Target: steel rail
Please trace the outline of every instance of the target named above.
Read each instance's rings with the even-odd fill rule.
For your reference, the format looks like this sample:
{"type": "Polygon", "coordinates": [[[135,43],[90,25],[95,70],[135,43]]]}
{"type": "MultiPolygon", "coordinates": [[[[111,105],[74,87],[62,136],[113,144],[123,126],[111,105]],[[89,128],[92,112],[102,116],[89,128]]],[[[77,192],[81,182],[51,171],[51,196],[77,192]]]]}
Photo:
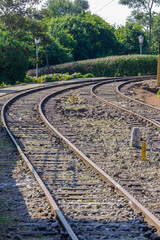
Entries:
{"type": "MultiPolygon", "coordinates": [[[[74,78],[73,80],[71,79],[66,81],[56,82],[48,84],[43,85],[42,83],[42,86],[31,87],[26,90],[24,89],[17,90],[13,90],[12,92],[5,93],[4,95],[0,95],[0,98],[4,98],[2,97],[7,96],[13,94],[25,92],[34,90],[37,91],[37,89],[42,89],[42,90],[46,88],[46,89],[48,88],[62,86],[73,84],[82,83],[92,82],[96,81],[96,82],[100,81],[109,80],[112,78],[106,78],[108,77],[104,78],[105,77],[101,78],[94,78],[90,79],[92,78],[84,79],[84,81],[83,82],[79,80],[77,80],[74,82],[73,83],[74,78]]],[[[8,87],[4,88],[2,89],[8,89],[8,87]]]]}
{"type": "MultiPolygon", "coordinates": [[[[3,106],[1,112],[1,117],[2,123],[7,132],[17,149],[20,155],[35,178],[46,197],[52,209],[55,216],[63,227],[68,233],[71,239],[74,240],[78,240],[77,236],[75,234],[72,229],[63,215],[56,202],[53,198],[40,177],[31,163],[26,156],[9,129],[6,122],[5,113],[10,105],[19,98],[24,96],[38,91],[42,91],[47,89],[65,86],[70,85],[78,84],[85,85],[83,84],[89,85],[94,83],[92,82],[97,82],[102,81],[102,79],[98,78],[100,79],[89,79],[82,82],[83,81],[78,81],[78,80],[74,82],[70,81],[71,82],[61,82],[54,85],[52,84],[47,85],[28,89],[26,91],[24,90],[20,90],[18,94],[7,101],[3,106]]],[[[106,78],[106,80],[110,80],[110,78],[106,78]]],[[[74,87],[77,88],[77,87],[78,86],[74,87]]],[[[103,79],[104,82],[104,77],[103,79]]]]}
{"type": "MultiPolygon", "coordinates": [[[[134,81],[128,81],[127,83],[123,83],[119,85],[116,87],[116,91],[122,98],[130,100],[140,105],[150,108],[155,110],[160,111],[160,108],[149,104],[145,103],[141,101],[128,96],[127,96],[120,91],[120,90],[123,86],[128,84],[134,81]]],[[[153,119],[148,119],[147,117],[147,121],[154,125],[156,128],[160,129],[160,123],[153,119]]]]}
{"type": "MultiPolygon", "coordinates": [[[[53,84],[32,88],[27,89],[26,91],[24,90],[20,90],[18,94],[7,101],[3,106],[1,112],[1,117],[2,123],[7,132],[17,149],[20,155],[37,181],[40,187],[44,193],[52,209],[55,216],[63,227],[68,233],[71,239],[74,240],[78,240],[77,236],[75,234],[72,229],[63,215],[56,202],[53,198],[48,190],[40,177],[31,163],[28,159],[19,145],[16,141],[14,137],[8,127],[6,122],[5,113],[10,105],[20,97],[22,97],[28,94],[34,93],[35,92],[44,90],[52,88],[60,87],[70,85],[78,84],[89,85],[94,83],[95,82],[99,82],[103,80],[104,82],[104,79],[99,78],[97,79],[89,79],[82,81],[76,80],[74,83],[73,81],[67,82],[61,82],[53,85],[53,84]]],[[[106,80],[110,80],[112,78],[106,78],[106,80]]],[[[78,86],[74,87],[77,88],[77,87],[78,86]]]]}
{"type": "MultiPolygon", "coordinates": [[[[136,117],[140,119],[142,119],[149,123],[153,125],[158,129],[160,129],[160,125],[159,122],[156,121],[152,119],[147,118],[139,114],[132,112],[132,111],[125,108],[119,106],[104,99],[98,96],[94,93],[96,89],[97,88],[104,84],[106,84],[106,81],[104,81],[104,82],[96,84],[91,90],[91,95],[94,97],[99,100],[99,101],[111,106],[112,107],[130,114],[131,115],[136,117]]],[[[144,104],[140,101],[136,100],[132,98],[128,98],[128,96],[124,96],[123,94],[124,98],[129,99],[136,102],[137,104],[146,105],[144,106],[149,107],[156,110],[160,110],[160,108],[155,107],[151,105],[147,104],[144,103],[144,104]]],[[[119,94],[119,90],[116,88],[117,93],[122,96],[122,95],[121,91],[119,94]]],[[[133,81],[131,82],[137,82],[137,80],[131,80],[133,81]]],[[[142,80],[138,80],[139,81],[147,80],[146,79],[146,78],[142,80]]],[[[128,83],[124,83],[122,84],[126,84],[128,83]]],[[[122,85],[120,83],[120,85],[118,87],[122,85]]]]}
{"type": "Polygon", "coordinates": [[[44,193],[48,201],[49,202],[52,209],[56,218],[58,218],[58,219],[63,227],[68,233],[71,238],[71,239],[75,240],[79,240],[78,239],[73,231],[65,218],[62,213],[55,201],[48,190],[45,185],[36,171],[33,166],[25,155],[21,148],[20,147],[17,143],[15,139],[8,128],[3,119],[3,117],[2,116],[2,120],[5,128],[16,147],[20,155],[25,162],[31,172],[35,178],[38,183],[40,187],[44,193]]]}
{"type": "MultiPolygon", "coordinates": [[[[58,207],[56,203],[50,194],[48,190],[45,186],[43,182],[32,165],[25,155],[21,148],[20,147],[17,143],[15,139],[9,129],[7,125],[5,116],[5,112],[10,104],[20,97],[24,96],[27,94],[32,93],[43,90],[56,87],[69,85],[73,84],[90,82],[91,83],[97,82],[104,81],[104,77],[103,79],[97,78],[99,79],[91,79],[81,82],[82,81],[70,82],[65,82],[54,84],[56,85],[51,84],[40,87],[36,87],[32,89],[28,89],[27,91],[23,90],[17,91],[21,93],[19,95],[19,93],[15,96],[13,97],[4,104],[2,108],[1,115],[2,122],[8,134],[15,145],[20,155],[25,162],[29,169],[30,170],[40,186],[43,192],[44,192],[55,215],[59,220],[63,227],[64,227],[71,237],[71,239],[72,239],[76,240],[77,238],[72,230],[61,212],[58,207]]],[[[113,81],[122,81],[125,79],[118,78],[106,78],[109,82],[113,81]]],[[[127,80],[131,79],[129,78],[130,79],[126,79],[127,80]]]]}
{"type": "MultiPolygon", "coordinates": [[[[9,129],[6,122],[5,116],[5,112],[9,104],[15,100],[14,96],[13,98],[6,102],[4,106],[2,107],[1,116],[3,125],[5,128],[7,132],[17,149],[19,153],[19,154],[25,162],[31,172],[35,178],[39,185],[41,189],[44,193],[52,209],[55,216],[60,222],[63,227],[68,233],[71,239],[74,240],[78,240],[77,236],[75,234],[72,229],[63,215],[56,202],[46,187],[44,183],[33,166],[24,153],[19,145],[16,141],[9,129]]],[[[17,99],[17,96],[16,97],[17,99]]]]}
{"type": "MultiPolygon", "coordinates": [[[[117,182],[110,176],[106,173],[92,161],[82,152],[65,137],[52,125],[50,123],[47,119],[44,114],[43,107],[45,103],[50,97],[54,97],[59,94],[65,91],[61,90],[53,94],[50,94],[44,98],[43,98],[39,104],[38,109],[40,116],[42,120],[49,129],[66,144],[69,148],[75,152],[77,156],[81,158],[85,163],[93,169],[95,173],[99,174],[100,177],[105,181],[109,182],[120,194],[124,196],[126,200],[128,200],[129,203],[131,207],[137,211],[142,213],[142,215],[146,220],[148,223],[156,227],[159,232],[160,228],[160,221],[149,211],[139,202],[129,193],[117,182]]],[[[67,89],[70,90],[74,88],[72,88],[67,89]]]]}
{"type": "Polygon", "coordinates": [[[137,103],[138,104],[146,106],[146,107],[154,109],[160,111],[160,108],[152,105],[150,104],[148,104],[139,100],[135,99],[131,97],[127,96],[120,91],[120,90],[123,86],[131,83],[132,82],[134,81],[128,81],[126,84],[126,82],[121,84],[116,87],[116,91],[122,98],[131,100],[132,101],[137,103]]]}

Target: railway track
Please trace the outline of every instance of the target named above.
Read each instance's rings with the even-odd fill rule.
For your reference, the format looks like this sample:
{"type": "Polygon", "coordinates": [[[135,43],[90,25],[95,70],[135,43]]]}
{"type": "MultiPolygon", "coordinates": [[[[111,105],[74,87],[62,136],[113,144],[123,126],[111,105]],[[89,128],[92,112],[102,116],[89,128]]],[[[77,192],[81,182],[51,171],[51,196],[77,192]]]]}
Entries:
{"type": "Polygon", "coordinates": [[[115,107],[120,110],[125,111],[132,115],[136,116],[137,118],[142,119],[146,122],[153,124],[159,129],[160,127],[160,108],[147,104],[139,100],[137,100],[132,97],[128,96],[127,92],[126,92],[128,88],[132,86],[135,81],[136,80],[131,80],[126,83],[126,82],[119,84],[120,83],[112,84],[110,85],[110,89],[104,85],[98,84],[93,88],[92,95],[96,97],[101,101],[102,101],[115,107]],[[98,98],[98,94],[94,94],[93,92],[98,87],[103,86],[103,91],[101,87],[101,96],[104,96],[99,98],[98,98]],[[107,94],[106,89],[107,88],[108,93],[110,94],[107,94]],[[125,93],[127,94],[123,94],[123,92],[125,93]]]}
{"type": "MultiPolygon", "coordinates": [[[[160,190],[159,185],[159,180],[160,172],[159,174],[160,139],[159,131],[154,128],[160,128],[160,108],[146,104],[143,102],[132,98],[127,95],[126,91],[129,87],[128,85],[133,83],[131,80],[126,83],[116,84],[110,86],[111,89],[103,85],[103,90],[101,87],[98,89],[96,94],[92,92],[92,94],[104,103],[108,104],[113,107],[120,110],[124,111],[124,118],[128,119],[126,118],[129,113],[131,125],[130,123],[131,128],[135,126],[141,128],[142,134],[142,138],[147,141],[148,147],[147,151],[148,157],[149,162],[145,165],[140,163],[141,167],[137,163],[138,167],[134,171],[135,176],[137,177],[136,171],[140,170],[141,172],[138,177],[143,180],[142,182],[145,189],[141,188],[141,184],[139,184],[141,194],[138,193],[138,197],[143,204],[146,205],[159,219],[159,213],[160,215],[159,208],[160,204],[159,199],[159,194],[160,190]],[[138,119],[133,124],[132,116],[134,116],[138,119]],[[149,178],[149,174],[153,174],[153,177],[149,178]],[[111,96],[106,94],[111,91],[111,96]],[[139,197],[142,193],[142,199],[139,197]],[[157,192],[155,193],[152,196],[152,192],[157,192]],[[153,202],[151,205],[151,197],[153,202]],[[151,196],[149,198],[145,196],[151,196]],[[98,97],[101,95],[103,97],[98,97]],[[150,153],[153,152],[153,154],[150,153]]],[[[92,91],[96,91],[95,89],[101,85],[97,85],[92,91]]],[[[126,185],[132,186],[131,182],[126,185]]],[[[131,170],[134,170],[133,166],[131,170]]]]}
{"type": "MultiPolygon", "coordinates": [[[[120,236],[119,240],[128,237],[128,239],[151,239],[150,237],[156,237],[153,233],[154,229],[147,226],[144,222],[140,214],[135,214],[124,198],[117,194],[114,188],[102,180],[88,167],[70,150],[58,138],[51,134],[40,120],[36,110],[41,99],[50,93],[51,95],[55,91],[65,89],[60,86],[54,89],[46,89],[39,92],[29,92],[24,95],[17,97],[7,108],[7,103],[3,109],[7,109],[4,120],[5,120],[16,141],[17,146],[22,155],[25,153],[25,157],[27,156],[26,162],[29,160],[32,165],[30,168],[35,175],[44,183],[46,190],[50,192],[49,194],[53,195],[65,216],[69,225],[68,233],[71,233],[71,239],[78,239],[94,239],[116,239],[120,236]]],[[[87,110],[83,107],[72,109],[68,108],[64,109],[61,105],[61,98],[65,98],[68,103],[68,92],[61,91],[61,95],[57,95],[45,104],[45,113],[47,117],[67,138],[72,140],[76,145],[80,141],[83,147],[83,135],[81,141],[71,129],[67,128],[71,123],[66,115],[71,116],[78,112],[81,121],[87,110]],[[55,114],[54,105],[57,113],[55,114]],[[48,112],[50,113],[48,117],[48,112]]],[[[83,91],[82,96],[88,97],[89,88],[83,86],[83,91]]],[[[97,155],[90,149],[89,155],[97,155]]],[[[77,85],[75,89],[81,98],[77,85]]],[[[58,213],[54,210],[58,217],[58,213]]],[[[96,107],[101,108],[98,105],[96,107]]],[[[94,149],[94,145],[91,147],[94,149]]]]}
{"type": "MultiPolygon", "coordinates": [[[[54,238],[55,240],[70,239],[67,232],[64,231],[56,219],[53,215],[53,212],[48,203],[45,196],[42,192],[36,181],[24,162],[19,156],[14,145],[12,143],[1,125],[0,126],[0,203],[1,207],[0,212],[0,239],[6,240],[7,239],[31,240],[40,239],[50,240],[54,238]]],[[[0,110],[7,100],[8,100],[16,94],[11,92],[9,95],[5,95],[0,98],[0,110]]]]}

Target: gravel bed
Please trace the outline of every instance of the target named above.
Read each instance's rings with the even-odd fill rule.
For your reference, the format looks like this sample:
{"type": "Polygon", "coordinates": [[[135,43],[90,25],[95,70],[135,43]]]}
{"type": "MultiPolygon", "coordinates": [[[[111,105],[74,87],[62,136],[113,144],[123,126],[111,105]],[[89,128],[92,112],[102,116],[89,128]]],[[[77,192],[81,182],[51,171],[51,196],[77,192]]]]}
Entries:
{"type": "Polygon", "coordinates": [[[0,207],[1,205],[0,214],[0,239],[4,240],[8,239],[23,240],[35,240],[39,239],[48,240],[54,239],[57,240],[66,239],[65,235],[61,229],[60,225],[54,217],[52,213],[51,209],[46,200],[37,183],[27,168],[24,163],[19,157],[15,148],[6,134],[3,128],[0,125],[0,207]]]}
{"type": "MultiPolygon", "coordinates": [[[[141,215],[135,214],[124,199],[118,195],[109,186],[107,206],[106,202],[100,211],[98,199],[96,202],[90,202],[78,200],[72,200],[70,204],[66,199],[61,199],[59,202],[62,207],[69,209],[72,203],[74,207],[68,215],[68,219],[73,224],[74,222],[74,228],[78,234],[79,239],[87,240],[91,239],[96,239],[97,234],[102,237],[97,239],[108,239],[112,240],[119,239],[149,240],[147,239],[157,240],[160,238],[154,233],[155,229],[146,225],[142,220],[141,215]],[[103,215],[104,212],[105,218],[96,219],[94,216],[103,215]],[[82,219],[80,218],[82,211],[84,215],[82,219]],[[106,217],[106,209],[108,213],[108,220],[106,217]],[[126,210],[122,210],[124,206],[126,210]],[[108,229],[108,235],[106,233],[108,229]]],[[[45,201],[44,195],[37,188],[36,184],[30,175],[28,176],[29,172],[23,164],[22,161],[17,159],[18,163],[15,166],[13,170],[10,170],[11,174],[5,174],[14,180],[15,184],[22,197],[21,201],[19,195],[14,193],[14,197],[10,198],[10,202],[23,202],[25,198],[25,208],[27,205],[27,210],[26,215],[22,205],[17,204],[19,208],[17,212],[17,218],[15,218],[16,213],[13,216],[17,225],[11,224],[11,229],[9,233],[7,229],[2,236],[9,237],[4,234],[10,234],[10,239],[34,239],[33,234],[37,234],[35,239],[66,239],[65,234],[61,231],[57,222],[53,217],[50,209],[45,201]],[[22,221],[26,219],[25,223],[30,223],[24,226],[22,221]],[[31,232],[31,236],[25,234],[31,232]],[[56,231],[58,228],[58,234],[56,231]],[[17,231],[16,234],[15,227],[17,231]]],[[[86,99],[82,99],[81,91],[77,91],[78,104],[75,109],[68,100],[68,96],[64,101],[63,99],[61,107],[59,103],[62,102],[57,100],[57,110],[59,119],[65,121],[66,126],[71,126],[73,131],[78,128],[77,136],[78,134],[83,138],[79,146],[84,150],[84,141],[88,149],[86,153],[91,159],[97,155],[97,152],[105,147],[105,155],[107,149],[111,143],[109,139],[107,146],[105,143],[104,145],[106,133],[100,141],[96,138],[96,132],[91,134],[94,125],[98,125],[100,133],[103,132],[106,126],[101,130],[102,123],[96,121],[101,121],[104,117],[104,116],[111,120],[115,120],[115,116],[112,111],[106,115],[101,107],[99,107],[98,112],[96,106],[93,107],[91,103],[87,100],[90,107],[90,111],[86,110],[86,99]],[[95,124],[88,122],[88,120],[91,120],[94,119],[95,124]],[[67,107],[63,105],[67,101],[67,107]],[[86,129],[90,129],[91,130],[86,133],[86,129]],[[86,121],[82,123],[83,117],[86,121]]],[[[31,96],[29,102],[32,106],[32,113],[23,111],[21,116],[17,114],[17,123],[23,119],[26,125],[28,121],[28,116],[31,115],[31,122],[30,127],[34,128],[35,109],[35,104],[30,102],[35,98],[31,96]]],[[[35,148],[35,154],[39,146],[42,150],[46,149],[46,157],[48,153],[49,141],[51,141],[53,137],[46,138],[46,132],[42,144],[35,141],[32,147],[35,148]]],[[[104,153],[102,151],[102,155],[97,156],[95,159],[98,164],[102,164],[102,162],[106,162],[106,156],[103,157],[104,153]]],[[[117,173],[111,168],[114,168],[115,162],[109,166],[110,161],[108,158],[108,165],[104,167],[113,170],[113,174],[117,173]]],[[[68,169],[68,177],[75,174],[73,166],[68,169]]],[[[78,170],[79,174],[83,178],[88,179],[88,174],[82,173],[78,170]]],[[[29,152],[31,139],[26,144],[26,148],[29,152]]],[[[117,167],[119,171],[123,171],[119,162],[117,167]]],[[[74,137],[68,128],[68,135],[72,138],[74,137]]],[[[42,124],[38,120],[35,125],[38,130],[38,124],[42,124]]],[[[5,199],[9,199],[9,197],[5,195],[5,199]]],[[[111,134],[113,134],[114,126],[112,130],[111,134]]],[[[117,151],[112,153],[117,155],[117,151]]],[[[99,187],[103,183],[98,183],[99,187]]],[[[92,177],[92,171],[89,171],[92,177]]],[[[62,190],[59,186],[59,192],[62,190]]],[[[76,142],[76,138],[72,140],[76,142]]],[[[64,126],[61,126],[63,131],[64,126]]],[[[12,156],[13,152],[9,155],[12,156]]],[[[8,161],[11,160],[11,156],[8,161]]],[[[13,209],[9,212],[13,212],[13,209]]]]}
{"type": "Polygon", "coordinates": [[[109,186],[104,182],[80,160],[63,144],[55,137],[49,131],[40,120],[38,114],[35,110],[35,106],[39,100],[40,96],[39,93],[31,94],[21,98],[14,102],[9,108],[6,115],[8,124],[17,140],[36,169],[39,175],[43,180],[57,202],[79,240],[90,240],[92,237],[94,240],[111,239],[116,239],[120,234],[122,239],[149,240],[151,235],[155,237],[154,228],[149,228],[142,218],[140,214],[135,214],[133,210],[124,199],[124,198],[120,196],[109,186]]]}
{"type": "Polygon", "coordinates": [[[143,204],[159,218],[160,218],[159,203],[159,198],[160,188],[159,184],[160,170],[160,133],[157,129],[145,124],[140,120],[138,120],[124,113],[121,113],[104,105],[99,104],[95,99],[93,104],[93,100],[89,95],[89,91],[87,88],[82,90],[71,91],[62,95],[58,98],[48,101],[46,108],[46,115],[49,121],[64,135],[106,172],[122,185],[130,192],[143,204]],[[146,162],[141,160],[141,148],[130,148],[130,140],[132,128],[136,126],[140,128],[142,138],[146,140],[147,144],[146,162]],[[70,128],[70,137],[67,130],[60,125],[61,122],[65,122],[66,127],[70,128]],[[49,112],[54,111],[54,107],[56,110],[56,122],[59,117],[59,124],[54,122],[55,118],[55,114],[49,114],[49,112]],[[76,101],[75,105],[71,103],[71,95],[75,96],[76,101]]]}
{"type": "MultiPolygon", "coordinates": [[[[16,138],[23,148],[38,171],[43,180],[56,198],[65,214],[73,229],[80,240],[90,240],[91,238],[95,240],[101,239],[123,239],[146,240],[155,238],[154,229],[147,226],[143,219],[139,214],[135,214],[124,198],[120,196],[109,186],[105,183],[86,166],[69,150],[58,141],[58,139],[51,135],[49,131],[39,119],[38,114],[35,109],[40,97],[39,93],[28,95],[16,101],[10,106],[6,115],[8,120],[8,124],[16,138]]],[[[48,211],[45,211],[45,215],[47,215],[48,211]]]]}

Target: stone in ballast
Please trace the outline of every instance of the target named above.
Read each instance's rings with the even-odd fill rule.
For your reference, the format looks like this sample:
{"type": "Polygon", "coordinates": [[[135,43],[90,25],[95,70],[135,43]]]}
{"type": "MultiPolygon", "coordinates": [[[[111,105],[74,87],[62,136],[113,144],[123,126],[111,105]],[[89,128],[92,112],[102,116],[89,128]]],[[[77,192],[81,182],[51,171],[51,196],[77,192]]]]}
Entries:
{"type": "Polygon", "coordinates": [[[136,127],[135,126],[132,130],[131,134],[130,147],[140,147],[140,138],[141,136],[140,129],[136,127]]]}

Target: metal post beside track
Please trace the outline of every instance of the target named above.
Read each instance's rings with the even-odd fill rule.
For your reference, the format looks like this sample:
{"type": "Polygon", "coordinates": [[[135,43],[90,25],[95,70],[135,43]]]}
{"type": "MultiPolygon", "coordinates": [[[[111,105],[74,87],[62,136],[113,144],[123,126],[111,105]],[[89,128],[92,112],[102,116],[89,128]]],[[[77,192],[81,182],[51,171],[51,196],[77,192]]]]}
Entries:
{"type": "Polygon", "coordinates": [[[160,39],[159,41],[159,49],[158,58],[157,71],[157,85],[159,85],[160,87],[160,39]]]}

